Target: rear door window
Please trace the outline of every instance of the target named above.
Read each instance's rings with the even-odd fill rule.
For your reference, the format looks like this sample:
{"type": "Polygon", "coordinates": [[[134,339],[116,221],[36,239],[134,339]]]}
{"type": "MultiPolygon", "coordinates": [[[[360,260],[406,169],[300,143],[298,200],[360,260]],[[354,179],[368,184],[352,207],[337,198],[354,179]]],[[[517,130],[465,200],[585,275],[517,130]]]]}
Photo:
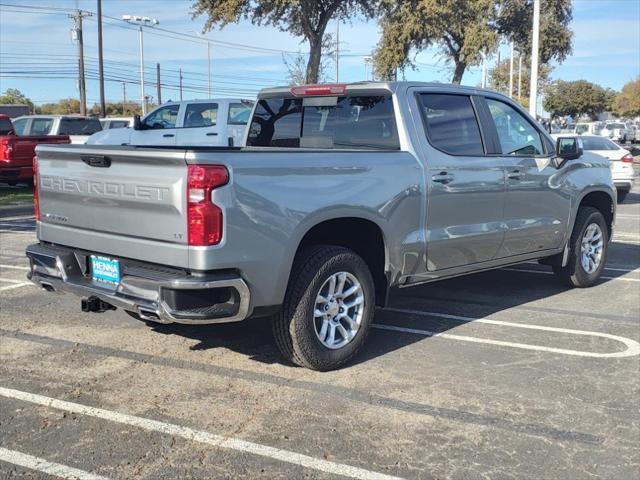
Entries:
{"type": "Polygon", "coordinates": [[[358,149],[395,150],[399,149],[399,143],[392,99],[390,95],[359,96],[293,98],[266,99],[259,101],[251,124],[247,142],[248,146],[294,147],[328,149],[358,149]]]}
{"type": "Polygon", "coordinates": [[[466,156],[478,156],[485,155],[479,125],[469,96],[450,94],[434,94],[426,93],[419,96],[426,124],[427,135],[431,144],[438,149],[448,154],[466,156]]]}
{"type": "Polygon", "coordinates": [[[129,126],[129,122],[127,121],[110,121],[108,129],[120,128],[125,128],[129,126]]]}
{"type": "Polygon", "coordinates": [[[60,120],[59,135],[92,135],[92,134],[102,130],[102,126],[98,119],[76,118],[64,118],[60,120]]]}
{"type": "Polygon", "coordinates": [[[217,121],[218,107],[218,103],[198,103],[194,104],[188,104],[186,108],[185,118],[183,127],[187,128],[200,127],[208,127],[216,125],[217,121]]]}

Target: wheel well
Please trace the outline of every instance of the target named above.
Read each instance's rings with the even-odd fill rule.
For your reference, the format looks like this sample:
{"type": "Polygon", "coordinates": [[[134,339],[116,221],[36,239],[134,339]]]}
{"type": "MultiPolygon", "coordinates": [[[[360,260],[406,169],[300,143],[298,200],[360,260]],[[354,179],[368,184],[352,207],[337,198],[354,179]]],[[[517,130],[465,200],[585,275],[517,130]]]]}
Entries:
{"type": "Polygon", "coordinates": [[[325,221],[311,228],[304,236],[296,252],[296,257],[306,247],[314,245],[333,245],[348,248],[354,251],[366,262],[370,270],[375,284],[376,296],[376,304],[382,306],[386,305],[388,290],[388,281],[385,271],[385,251],[383,235],[381,230],[373,221],[357,218],[340,218],[325,221]]]}
{"type": "Polygon", "coordinates": [[[581,201],[579,206],[590,206],[600,211],[604,217],[607,225],[609,237],[612,235],[613,213],[613,200],[609,194],[601,191],[588,193],[581,201]]]}

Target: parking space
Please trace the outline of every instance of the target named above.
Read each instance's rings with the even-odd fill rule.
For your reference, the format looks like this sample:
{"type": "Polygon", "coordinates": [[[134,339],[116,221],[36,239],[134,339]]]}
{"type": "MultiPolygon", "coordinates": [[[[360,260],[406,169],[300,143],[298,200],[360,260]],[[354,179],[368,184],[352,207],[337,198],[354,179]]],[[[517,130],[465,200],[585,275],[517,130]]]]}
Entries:
{"type": "Polygon", "coordinates": [[[254,320],[235,325],[200,326],[146,325],[117,310],[98,314],[81,314],[78,298],[45,293],[27,283],[24,247],[35,239],[33,219],[25,216],[0,219],[0,477],[37,478],[52,472],[63,478],[157,479],[198,478],[518,478],[636,478],[640,469],[640,413],[637,406],[640,388],[640,191],[635,190],[619,208],[617,226],[605,273],[598,287],[573,291],[557,283],[546,266],[530,263],[396,292],[388,309],[378,311],[368,343],[350,367],[335,372],[319,373],[283,364],[272,341],[268,321],[254,320]]]}

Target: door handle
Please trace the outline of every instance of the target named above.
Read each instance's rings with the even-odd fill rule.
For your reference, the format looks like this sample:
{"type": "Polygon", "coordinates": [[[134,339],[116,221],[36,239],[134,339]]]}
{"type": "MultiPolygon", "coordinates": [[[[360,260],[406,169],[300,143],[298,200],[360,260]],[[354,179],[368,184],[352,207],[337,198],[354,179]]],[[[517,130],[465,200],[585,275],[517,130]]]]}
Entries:
{"type": "Polygon", "coordinates": [[[206,136],[216,136],[219,134],[216,132],[210,132],[206,133],[206,136]]]}
{"type": "Polygon", "coordinates": [[[515,170],[506,174],[508,179],[519,180],[524,176],[524,172],[522,172],[518,170],[515,170]]]}
{"type": "Polygon", "coordinates": [[[445,172],[439,172],[441,173],[432,176],[432,181],[436,183],[447,184],[454,180],[454,176],[445,172]]]}
{"type": "Polygon", "coordinates": [[[173,134],[163,134],[163,137],[168,138],[176,136],[173,134]]]}

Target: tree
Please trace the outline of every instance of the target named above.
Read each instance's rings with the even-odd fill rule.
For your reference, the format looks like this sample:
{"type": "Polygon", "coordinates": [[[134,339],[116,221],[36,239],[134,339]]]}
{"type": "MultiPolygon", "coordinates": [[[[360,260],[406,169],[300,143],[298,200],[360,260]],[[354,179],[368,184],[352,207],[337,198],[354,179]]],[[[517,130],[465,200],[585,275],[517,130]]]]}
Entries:
{"type": "Polygon", "coordinates": [[[621,91],[616,97],[613,103],[613,110],[619,115],[623,117],[633,117],[640,116],[640,76],[637,79],[624,85],[621,91]]]}
{"type": "Polygon", "coordinates": [[[76,114],[80,112],[80,103],[78,99],[72,98],[68,98],[60,100],[56,103],[49,103],[41,105],[37,110],[39,114],[76,114]]]}
{"type": "Polygon", "coordinates": [[[609,95],[603,87],[589,82],[585,80],[569,81],[558,80],[551,83],[546,89],[544,101],[544,108],[554,116],[564,116],[569,115],[573,117],[579,117],[585,115],[594,118],[600,113],[606,110],[609,99],[609,95]]]}
{"type": "Polygon", "coordinates": [[[0,98],[0,104],[6,104],[11,105],[15,104],[28,105],[31,111],[35,110],[34,109],[34,105],[32,101],[27,97],[18,89],[8,88],[0,98]]]}
{"type": "Polygon", "coordinates": [[[412,50],[420,51],[436,45],[444,57],[453,64],[453,73],[452,82],[459,84],[467,67],[478,64],[482,59],[482,52],[492,50],[496,47],[498,39],[496,20],[496,9],[493,0],[383,0],[382,36],[373,59],[378,76],[387,79],[393,79],[396,69],[415,66],[409,57],[412,50]]]}
{"type": "MultiPolygon", "coordinates": [[[[548,64],[552,59],[560,63],[572,52],[572,38],[573,34],[569,27],[572,17],[572,5],[571,0],[541,0],[539,60],[539,64],[548,64]]],[[[500,10],[497,24],[499,32],[504,38],[514,41],[514,45],[519,52],[531,52],[533,12],[533,0],[499,0],[500,10]]]]}
{"type": "Polygon", "coordinates": [[[222,28],[228,24],[244,19],[249,19],[254,25],[270,25],[299,37],[303,37],[309,43],[309,56],[306,68],[306,83],[318,83],[326,27],[329,21],[337,15],[341,18],[349,18],[356,15],[361,15],[367,18],[372,18],[376,12],[377,0],[216,0],[194,0],[192,7],[193,16],[207,15],[204,31],[209,31],[217,25],[222,28]]]}
{"type": "MultiPolygon", "coordinates": [[[[522,60],[522,72],[521,91],[519,97],[517,92],[518,80],[518,60],[516,56],[514,60],[513,89],[513,98],[526,108],[528,108],[528,104],[530,87],[530,61],[526,56],[522,60]]],[[[506,58],[489,71],[489,87],[503,93],[508,94],[510,69],[510,59],[506,58]]],[[[541,64],[539,68],[538,79],[538,87],[544,91],[549,82],[549,75],[552,69],[547,65],[541,64]]]]}
{"type": "MultiPolygon", "coordinates": [[[[529,52],[533,9],[532,0],[383,0],[382,36],[375,57],[376,69],[383,78],[393,78],[396,69],[415,66],[409,57],[413,51],[417,52],[435,46],[446,60],[453,64],[452,83],[460,83],[467,67],[479,64],[483,55],[495,50],[500,39],[513,39],[520,52],[529,52]]],[[[570,0],[542,0],[541,17],[541,33],[540,64],[546,64],[552,59],[562,61],[571,51],[571,32],[568,27],[572,17],[570,0]]]]}
{"type": "MultiPolygon", "coordinates": [[[[292,59],[283,53],[282,59],[287,69],[287,80],[290,85],[300,85],[306,83],[306,69],[307,61],[306,56],[299,52],[292,59]]],[[[331,34],[326,34],[323,49],[324,54],[319,65],[317,83],[325,83],[328,79],[328,63],[335,53],[335,42],[331,34]]]]}

